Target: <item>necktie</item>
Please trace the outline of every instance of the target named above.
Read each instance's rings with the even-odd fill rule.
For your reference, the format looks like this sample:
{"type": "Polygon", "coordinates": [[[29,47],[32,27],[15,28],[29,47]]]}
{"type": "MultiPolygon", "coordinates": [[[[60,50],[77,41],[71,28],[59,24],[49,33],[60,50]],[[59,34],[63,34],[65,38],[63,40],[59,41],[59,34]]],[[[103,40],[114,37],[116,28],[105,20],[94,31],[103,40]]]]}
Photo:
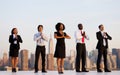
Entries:
{"type": "MultiPolygon", "coordinates": [[[[83,44],[84,42],[84,36],[82,36],[82,41],[83,44]]],[[[81,30],[81,35],[82,35],[82,31],[81,30]]]]}

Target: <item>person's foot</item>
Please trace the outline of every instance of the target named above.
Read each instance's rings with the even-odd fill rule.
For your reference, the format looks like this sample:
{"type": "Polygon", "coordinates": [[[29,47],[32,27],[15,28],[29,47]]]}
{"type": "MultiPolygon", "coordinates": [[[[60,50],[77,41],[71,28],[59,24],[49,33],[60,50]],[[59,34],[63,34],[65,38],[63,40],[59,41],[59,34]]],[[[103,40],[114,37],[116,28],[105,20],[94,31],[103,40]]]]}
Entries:
{"type": "Polygon", "coordinates": [[[80,70],[76,70],[76,72],[82,72],[80,70]]]}
{"type": "Polygon", "coordinates": [[[105,68],[105,72],[112,72],[110,70],[106,69],[105,68]]]}
{"type": "Polygon", "coordinates": [[[16,72],[16,68],[12,68],[12,72],[16,72]]]}
{"type": "Polygon", "coordinates": [[[38,69],[37,71],[36,69],[34,73],[38,73],[38,69]]]}
{"type": "Polygon", "coordinates": [[[90,72],[87,70],[82,70],[82,72],[90,72]]]}
{"type": "Polygon", "coordinates": [[[16,68],[14,68],[14,72],[16,72],[16,68]]]}
{"type": "Polygon", "coordinates": [[[97,69],[97,72],[104,72],[100,69],[97,69]]]}
{"type": "Polygon", "coordinates": [[[43,70],[42,69],[42,73],[47,73],[47,71],[43,70]]]}
{"type": "Polygon", "coordinates": [[[64,74],[64,72],[57,72],[60,74],[64,74]]]}

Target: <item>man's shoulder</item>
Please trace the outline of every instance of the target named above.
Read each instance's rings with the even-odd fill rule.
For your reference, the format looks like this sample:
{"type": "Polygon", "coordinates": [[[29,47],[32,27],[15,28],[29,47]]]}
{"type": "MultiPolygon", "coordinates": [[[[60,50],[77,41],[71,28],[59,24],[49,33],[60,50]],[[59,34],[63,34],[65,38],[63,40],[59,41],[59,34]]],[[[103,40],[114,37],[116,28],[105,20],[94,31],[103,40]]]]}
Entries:
{"type": "Polygon", "coordinates": [[[97,32],[96,33],[96,34],[100,34],[102,32],[99,31],[97,32]]]}

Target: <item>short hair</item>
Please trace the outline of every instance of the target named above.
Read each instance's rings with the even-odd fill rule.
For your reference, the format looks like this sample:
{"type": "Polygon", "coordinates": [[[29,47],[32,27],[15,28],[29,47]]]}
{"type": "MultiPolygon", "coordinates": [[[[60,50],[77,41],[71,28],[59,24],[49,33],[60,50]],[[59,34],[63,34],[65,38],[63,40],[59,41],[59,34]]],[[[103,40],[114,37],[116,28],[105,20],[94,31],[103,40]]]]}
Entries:
{"type": "Polygon", "coordinates": [[[81,24],[82,23],[78,24],[78,27],[80,30],[80,26],[84,26],[81,24]]]}
{"type": "Polygon", "coordinates": [[[65,25],[63,23],[59,22],[60,23],[57,23],[55,27],[58,32],[60,29],[60,25],[63,25],[63,30],[65,30],[65,25]]]}
{"type": "Polygon", "coordinates": [[[11,34],[14,34],[14,30],[18,28],[14,28],[11,30],[11,34]]]}
{"type": "Polygon", "coordinates": [[[102,25],[103,27],[103,24],[101,24],[98,26],[99,30],[102,25]]]}
{"type": "Polygon", "coordinates": [[[43,29],[43,25],[38,25],[37,29],[38,29],[39,32],[39,28],[42,27],[43,29]]]}

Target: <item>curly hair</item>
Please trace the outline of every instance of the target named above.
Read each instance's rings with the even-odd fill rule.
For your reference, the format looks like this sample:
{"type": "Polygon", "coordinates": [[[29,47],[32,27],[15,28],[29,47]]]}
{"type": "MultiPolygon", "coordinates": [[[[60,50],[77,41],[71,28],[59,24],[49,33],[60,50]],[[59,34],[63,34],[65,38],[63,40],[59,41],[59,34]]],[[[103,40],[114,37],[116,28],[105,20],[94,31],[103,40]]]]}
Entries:
{"type": "Polygon", "coordinates": [[[59,22],[60,23],[57,23],[55,27],[58,32],[60,30],[60,26],[63,25],[63,30],[65,30],[65,25],[63,23],[59,22]]]}

